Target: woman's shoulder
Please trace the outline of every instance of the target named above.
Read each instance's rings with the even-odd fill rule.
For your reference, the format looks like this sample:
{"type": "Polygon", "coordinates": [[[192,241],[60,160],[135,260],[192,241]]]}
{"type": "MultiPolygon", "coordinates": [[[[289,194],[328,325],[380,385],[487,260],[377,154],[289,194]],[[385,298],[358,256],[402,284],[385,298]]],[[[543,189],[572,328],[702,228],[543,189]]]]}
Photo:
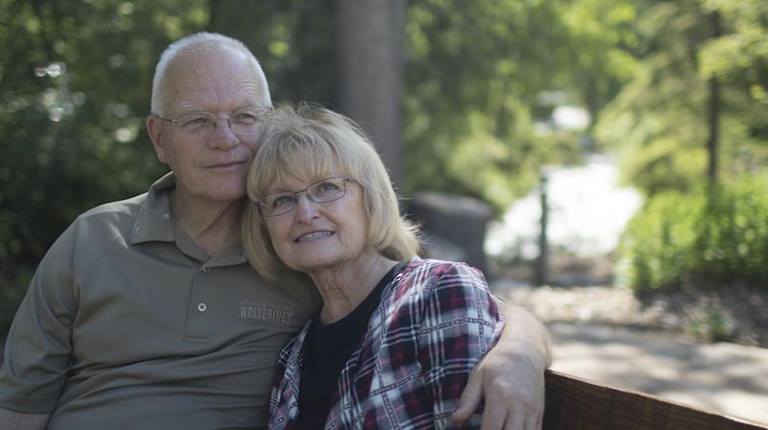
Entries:
{"type": "MultiPolygon", "coordinates": [[[[404,312],[414,317],[409,322],[417,321],[421,327],[437,327],[447,323],[469,324],[468,317],[472,319],[471,324],[494,325],[501,321],[495,300],[481,271],[465,263],[430,259],[412,259],[401,275],[405,275],[400,280],[396,279],[395,294],[393,294],[390,309],[395,309],[394,316],[404,312]]],[[[400,321],[395,317],[392,321],[400,321]]]]}
{"type": "Polygon", "coordinates": [[[401,273],[402,276],[422,278],[439,278],[447,276],[455,276],[464,277],[469,276],[475,278],[479,277],[484,283],[485,278],[482,272],[478,269],[463,262],[448,261],[435,259],[422,259],[418,257],[414,257],[408,263],[401,273]]]}
{"type": "Polygon", "coordinates": [[[487,289],[487,284],[484,276],[481,271],[465,263],[432,259],[422,259],[414,256],[394,280],[393,294],[395,299],[407,296],[430,296],[446,289],[472,289],[476,288],[487,289]]]}

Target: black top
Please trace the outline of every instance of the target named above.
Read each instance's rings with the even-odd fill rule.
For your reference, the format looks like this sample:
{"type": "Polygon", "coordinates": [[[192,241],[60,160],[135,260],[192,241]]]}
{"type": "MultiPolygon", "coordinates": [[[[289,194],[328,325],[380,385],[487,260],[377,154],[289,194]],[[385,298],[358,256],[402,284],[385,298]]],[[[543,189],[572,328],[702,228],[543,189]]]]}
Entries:
{"type": "Polygon", "coordinates": [[[358,347],[366,331],[370,318],[380,302],[382,291],[406,265],[404,261],[395,266],[384,276],[361,304],[345,317],[327,325],[322,325],[318,314],[314,317],[306,336],[303,353],[299,398],[299,415],[297,423],[297,429],[323,429],[338,383],[338,379],[344,366],[351,355],[358,347]]]}

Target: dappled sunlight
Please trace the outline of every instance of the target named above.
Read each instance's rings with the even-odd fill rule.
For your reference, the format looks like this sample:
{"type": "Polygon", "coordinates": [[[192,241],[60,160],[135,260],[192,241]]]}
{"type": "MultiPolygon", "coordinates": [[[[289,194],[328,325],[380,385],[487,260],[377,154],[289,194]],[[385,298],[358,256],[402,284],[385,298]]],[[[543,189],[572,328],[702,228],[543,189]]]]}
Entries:
{"type": "Polygon", "coordinates": [[[700,344],[666,334],[637,332],[624,328],[590,324],[577,325],[562,323],[553,323],[549,325],[556,345],[553,369],[611,386],[650,393],[665,399],[725,414],[768,423],[768,411],[764,406],[768,401],[768,349],[729,344],[700,344]]]}

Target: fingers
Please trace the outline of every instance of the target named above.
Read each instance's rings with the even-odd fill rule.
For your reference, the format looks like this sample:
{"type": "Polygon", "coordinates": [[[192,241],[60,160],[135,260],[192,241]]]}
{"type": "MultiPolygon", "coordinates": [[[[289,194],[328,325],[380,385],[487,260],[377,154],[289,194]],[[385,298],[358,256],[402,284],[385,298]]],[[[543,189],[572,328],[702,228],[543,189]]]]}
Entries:
{"type": "Polygon", "coordinates": [[[494,395],[487,396],[485,399],[485,408],[483,412],[481,430],[541,430],[543,419],[543,398],[537,402],[536,397],[526,396],[522,393],[506,390],[496,390],[494,395]]]}
{"type": "Polygon", "coordinates": [[[528,430],[541,430],[542,428],[542,415],[540,415],[536,417],[533,417],[526,422],[526,426],[525,429],[528,430]]]}
{"type": "Polygon", "coordinates": [[[483,416],[481,430],[542,430],[542,416],[525,416],[518,411],[517,413],[503,410],[493,412],[486,410],[483,416]]]}
{"type": "Polygon", "coordinates": [[[482,371],[475,371],[471,372],[468,382],[459,400],[458,406],[451,419],[457,424],[462,424],[470,418],[479,406],[482,396],[482,380],[483,382],[482,371]]]}
{"type": "Polygon", "coordinates": [[[505,423],[512,420],[508,416],[509,411],[508,411],[506,403],[499,399],[491,400],[493,399],[486,399],[486,405],[482,415],[481,430],[506,430],[505,423]]]}
{"type": "Polygon", "coordinates": [[[484,412],[481,426],[481,430],[541,430],[541,424],[536,417],[527,417],[522,414],[500,409],[495,411],[487,410],[484,412]]]}
{"type": "Polygon", "coordinates": [[[539,391],[538,402],[531,411],[529,415],[530,420],[530,424],[526,424],[526,429],[535,430],[541,430],[543,425],[543,416],[546,408],[545,401],[545,384],[542,376],[542,380],[539,386],[539,391]]]}
{"type": "Polygon", "coordinates": [[[518,413],[511,413],[511,415],[507,417],[507,422],[503,430],[529,430],[529,428],[525,426],[526,421],[522,414],[518,413]]]}
{"type": "Polygon", "coordinates": [[[542,397],[540,401],[541,401],[542,408],[540,409],[536,415],[534,420],[532,429],[537,430],[541,430],[543,427],[543,418],[545,410],[546,407],[544,398],[542,397]]]}
{"type": "Polygon", "coordinates": [[[522,359],[486,362],[488,357],[473,371],[459,401],[458,407],[452,416],[454,424],[460,425],[467,422],[477,410],[483,398],[486,405],[482,412],[481,430],[540,430],[543,422],[545,387],[544,374],[531,367],[528,361],[522,359]]]}

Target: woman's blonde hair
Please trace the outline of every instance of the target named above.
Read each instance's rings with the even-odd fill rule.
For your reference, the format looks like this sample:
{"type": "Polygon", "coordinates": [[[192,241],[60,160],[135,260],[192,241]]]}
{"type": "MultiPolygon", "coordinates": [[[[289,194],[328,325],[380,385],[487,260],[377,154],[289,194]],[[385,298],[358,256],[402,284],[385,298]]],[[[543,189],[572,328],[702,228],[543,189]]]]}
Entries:
{"type": "Polygon", "coordinates": [[[311,181],[333,175],[346,175],[358,182],[363,188],[365,208],[369,221],[367,243],[384,256],[394,260],[403,260],[413,257],[418,250],[417,228],[400,215],[397,197],[384,164],[370,141],[360,127],[347,117],[319,106],[302,103],[296,109],[289,107],[279,107],[267,118],[260,146],[247,176],[247,192],[249,200],[244,216],[242,234],[242,243],[251,266],[265,279],[274,279],[287,268],[280,260],[273,247],[257,202],[273,184],[285,182],[289,178],[311,181]]]}

